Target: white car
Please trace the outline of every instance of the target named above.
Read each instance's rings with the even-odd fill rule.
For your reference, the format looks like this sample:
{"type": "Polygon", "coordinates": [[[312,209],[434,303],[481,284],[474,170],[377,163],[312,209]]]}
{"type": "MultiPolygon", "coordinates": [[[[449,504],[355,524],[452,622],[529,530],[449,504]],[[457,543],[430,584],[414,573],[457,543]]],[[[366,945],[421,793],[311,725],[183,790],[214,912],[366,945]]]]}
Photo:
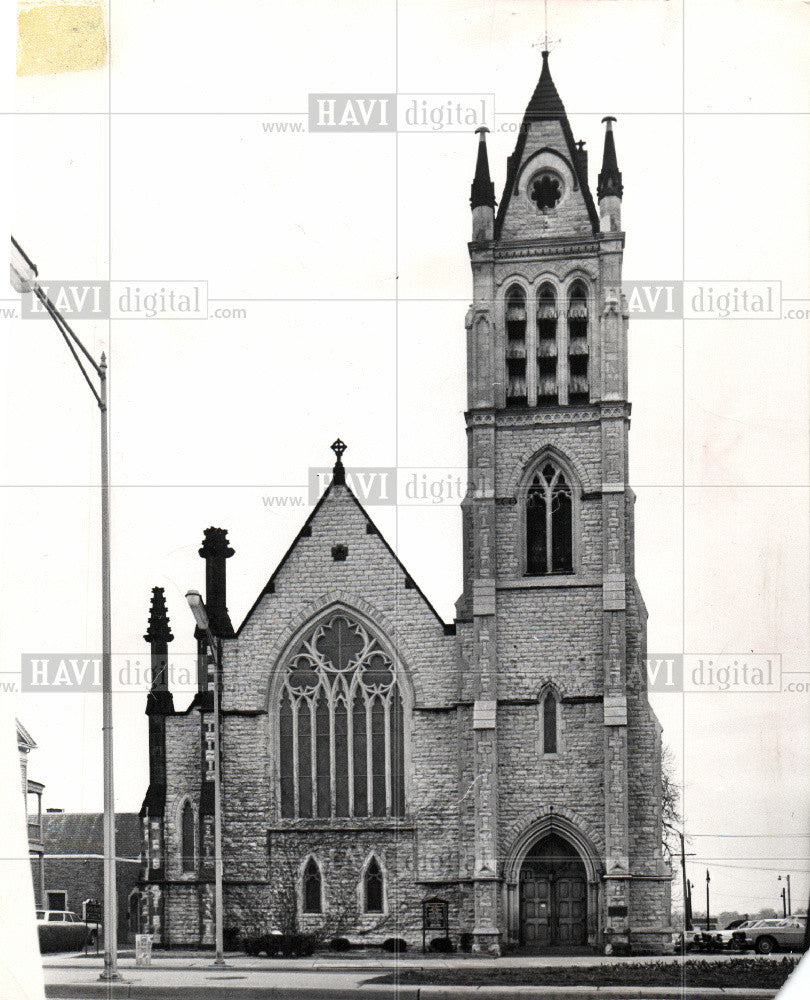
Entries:
{"type": "Polygon", "coordinates": [[[39,941],[41,951],[79,950],[89,944],[95,944],[96,936],[100,931],[95,924],[87,924],[72,911],[62,910],[37,910],[36,915],[39,941]]]}
{"type": "Polygon", "coordinates": [[[742,933],[736,940],[740,951],[752,946],[758,954],[768,954],[777,950],[791,951],[803,949],[807,916],[789,916],[781,919],[765,919],[754,922],[748,927],[740,929],[742,933]]]}

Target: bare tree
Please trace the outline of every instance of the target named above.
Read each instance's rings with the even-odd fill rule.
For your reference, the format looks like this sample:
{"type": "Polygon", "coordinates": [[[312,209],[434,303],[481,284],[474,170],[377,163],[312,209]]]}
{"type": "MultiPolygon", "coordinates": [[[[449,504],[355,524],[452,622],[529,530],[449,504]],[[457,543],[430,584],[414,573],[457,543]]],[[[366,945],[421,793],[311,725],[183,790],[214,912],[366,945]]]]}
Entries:
{"type": "Polygon", "coordinates": [[[680,837],[683,828],[684,819],[680,811],[681,797],[681,791],[676,779],[676,764],[673,750],[665,744],[662,748],[661,764],[662,796],[662,846],[664,855],[672,866],[674,858],[679,865],[681,852],[680,837]]]}

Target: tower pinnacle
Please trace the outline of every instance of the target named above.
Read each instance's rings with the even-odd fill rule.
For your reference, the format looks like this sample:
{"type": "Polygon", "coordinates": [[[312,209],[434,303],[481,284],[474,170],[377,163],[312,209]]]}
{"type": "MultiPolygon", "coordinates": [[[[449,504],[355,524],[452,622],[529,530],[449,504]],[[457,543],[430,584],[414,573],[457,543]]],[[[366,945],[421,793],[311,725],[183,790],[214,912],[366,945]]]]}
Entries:
{"type": "Polygon", "coordinates": [[[490,129],[483,126],[476,129],[479,139],[475,175],[472,184],[470,202],[473,209],[483,206],[494,208],[495,202],[494,185],[490,177],[486,140],[486,135],[490,129]]]}
{"type": "Polygon", "coordinates": [[[601,229],[605,232],[617,232],[621,230],[621,202],[623,191],[622,176],[618,166],[613,130],[613,124],[616,120],[612,115],[602,119],[606,126],[602,166],[598,179],[597,192],[601,229]]]}
{"type": "Polygon", "coordinates": [[[598,180],[597,195],[599,200],[607,196],[614,196],[621,198],[623,193],[622,176],[618,168],[617,158],[613,130],[613,123],[617,120],[612,116],[606,116],[602,120],[606,127],[602,166],[598,180]]]}
{"type": "Polygon", "coordinates": [[[171,632],[165,600],[164,587],[154,587],[152,591],[152,600],[149,615],[147,632],[144,636],[145,641],[151,644],[166,643],[173,641],[173,636],[171,632]]]}

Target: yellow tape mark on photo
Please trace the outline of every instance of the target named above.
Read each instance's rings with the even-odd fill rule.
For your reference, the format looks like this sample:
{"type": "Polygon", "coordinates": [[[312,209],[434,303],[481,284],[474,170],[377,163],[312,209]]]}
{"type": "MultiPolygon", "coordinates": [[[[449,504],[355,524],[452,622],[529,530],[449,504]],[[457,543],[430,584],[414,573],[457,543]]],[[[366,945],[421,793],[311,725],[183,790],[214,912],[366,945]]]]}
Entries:
{"type": "Polygon", "coordinates": [[[17,75],[46,75],[95,69],[106,65],[108,54],[105,13],[105,3],[98,0],[56,2],[52,0],[19,4],[18,20],[17,75]]]}

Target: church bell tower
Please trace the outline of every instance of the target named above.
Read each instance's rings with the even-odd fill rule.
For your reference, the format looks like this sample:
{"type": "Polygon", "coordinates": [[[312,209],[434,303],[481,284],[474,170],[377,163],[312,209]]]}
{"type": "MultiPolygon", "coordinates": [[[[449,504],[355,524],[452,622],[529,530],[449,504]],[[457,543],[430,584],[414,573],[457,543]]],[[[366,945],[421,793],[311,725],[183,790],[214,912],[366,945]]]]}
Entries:
{"type": "MultiPolygon", "coordinates": [[[[513,738],[504,707],[554,691],[563,719],[573,697],[602,703],[598,731],[599,773],[587,809],[591,826],[602,829],[601,876],[587,891],[587,942],[600,945],[607,912],[613,914],[611,932],[621,938],[629,912],[628,665],[643,656],[643,609],[632,574],[632,493],[628,486],[627,317],[621,290],[624,235],[621,229],[622,178],[618,168],[612,117],[605,118],[604,151],[595,204],[589,188],[587,152],[574,136],[543,51],[540,79],[525,111],[516,145],[507,162],[505,185],[498,209],[489,168],[485,129],[478,129],[477,163],[471,192],[473,301],[466,318],[468,371],[467,426],[469,486],[463,509],[464,590],[457,607],[468,636],[462,685],[474,708],[475,843],[471,853],[476,949],[497,948],[498,935],[520,936],[504,865],[511,814],[517,814],[519,793],[502,767],[502,743],[513,738]]],[[[545,793],[543,772],[529,808],[554,810],[552,792],[545,793]]]]}

